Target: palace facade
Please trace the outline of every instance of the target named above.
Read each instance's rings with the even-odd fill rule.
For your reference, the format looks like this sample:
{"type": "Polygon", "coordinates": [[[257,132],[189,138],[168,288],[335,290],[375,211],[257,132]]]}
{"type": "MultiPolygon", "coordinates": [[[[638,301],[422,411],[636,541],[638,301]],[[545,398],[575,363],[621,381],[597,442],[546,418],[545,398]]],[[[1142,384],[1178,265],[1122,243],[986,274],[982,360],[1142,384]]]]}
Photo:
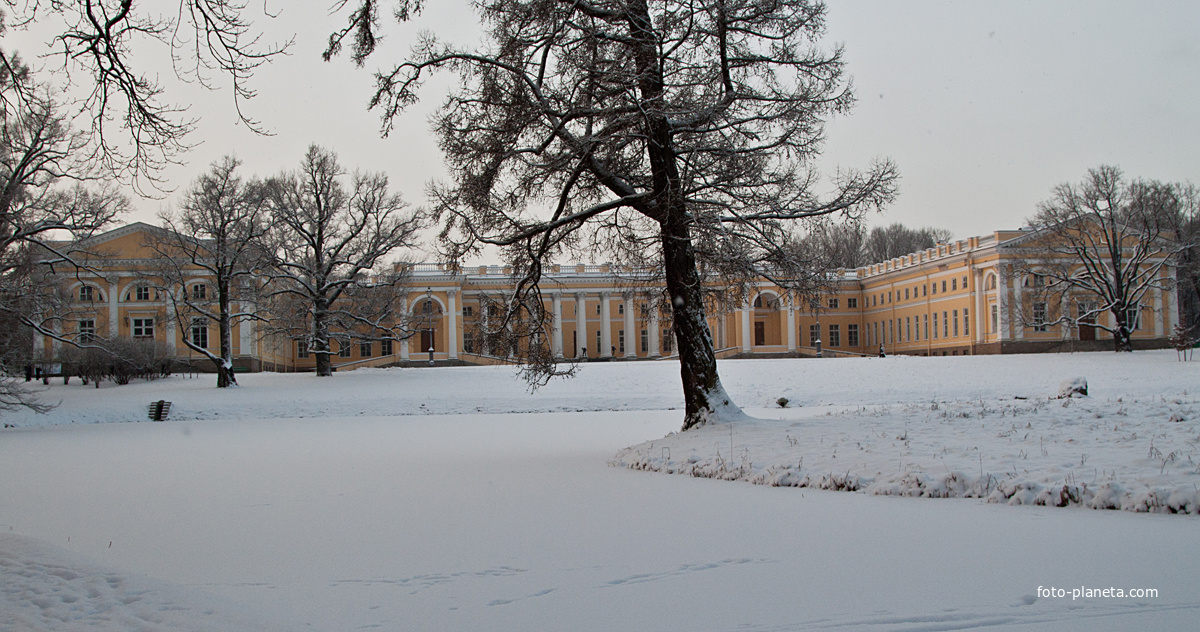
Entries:
{"type": "MultiPolygon", "coordinates": [[[[1101,313],[1091,326],[1057,319],[1052,312],[1086,302],[1087,297],[1072,297],[1048,306],[1042,296],[1030,291],[1029,244],[1037,234],[1030,228],[956,241],[857,269],[833,271],[823,295],[801,297],[770,283],[753,283],[736,305],[719,297],[706,306],[718,357],[838,356],[891,354],[958,355],[1112,349],[1112,336],[1102,329],[1110,315],[1101,313]]],[[[198,273],[182,287],[163,291],[152,280],[153,253],[145,247],[145,232],[163,230],[137,222],[91,238],[80,247],[95,254],[89,270],[62,272],[58,280],[70,305],[55,325],[59,336],[148,338],[162,343],[179,362],[205,369],[209,363],[184,343],[184,338],[211,350],[219,347],[215,325],[198,319],[181,324],[165,291],[189,292],[193,298],[211,292],[211,281],[198,273]]],[[[453,269],[437,263],[409,266],[401,297],[410,337],[391,340],[334,339],[334,367],[448,364],[492,364],[506,361],[503,351],[488,348],[483,334],[515,282],[510,270],[498,265],[453,269]]],[[[617,265],[554,265],[540,283],[546,307],[553,321],[547,340],[556,357],[594,360],[646,360],[670,357],[675,352],[669,311],[661,306],[662,288],[617,265]]],[[[262,334],[253,320],[237,323],[233,337],[235,364],[239,370],[306,371],[316,365],[305,340],[262,334]]],[[[1174,291],[1152,289],[1132,312],[1134,345],[1140,348],[1162,347],[1179,318],[1174,291]]],[[[52,336],[36,335],[34,354],[52,361],[62,344],[52,336]]],[[[1168,288],[1173,280],[1172,266],[1160,268],[1168,288]]]]}

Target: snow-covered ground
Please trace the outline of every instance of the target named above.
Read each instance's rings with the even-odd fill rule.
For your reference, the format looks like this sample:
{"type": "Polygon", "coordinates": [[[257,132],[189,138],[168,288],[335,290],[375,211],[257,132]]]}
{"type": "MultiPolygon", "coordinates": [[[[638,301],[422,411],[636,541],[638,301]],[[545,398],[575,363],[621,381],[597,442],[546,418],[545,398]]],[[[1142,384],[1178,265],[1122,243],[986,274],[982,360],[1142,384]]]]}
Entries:
{"type": "Polygon", "coordinates": [[[676,363],[586,364],[578,378],[528,393],[508,368],[361,370],[321,380],[310,375],[243,374],[239,390],[217,392],[212,375],[102,388],[54,384],[41,397],[61,404],[48,415],[5,414],[0,450],[0,630],[357,630],[814,630],[818,629],[951,630],[990,627],[1025,630],[1190,629],[1200,612],[1196,517],[1089,510],[1102,489],[1131,508],[1196,510],[1200,363],[1177,363],[1173,352],[990,357],[729,361],[720,365],[727,390],[756,420],[671,435],[682,419],[676,363]],[[877,493],[976,496],[985,498],[932,500],[783,488],[636,472],[607,464],[615,460],[638,467],[786,485],[847,486],[877,493]],[[1060,381],[1086,376],[1091,397],[1054,400],[1060,381]],[[175,403],[167,423],[101,423],[143,420],[150,400],[175,403]],[[1065,508],[1006,506],[1062,497],[1063,485],[1082,502],[1065,508]],[[1084,591],[1109,588],[1139,593],[1131,598],[1084,591]]]}

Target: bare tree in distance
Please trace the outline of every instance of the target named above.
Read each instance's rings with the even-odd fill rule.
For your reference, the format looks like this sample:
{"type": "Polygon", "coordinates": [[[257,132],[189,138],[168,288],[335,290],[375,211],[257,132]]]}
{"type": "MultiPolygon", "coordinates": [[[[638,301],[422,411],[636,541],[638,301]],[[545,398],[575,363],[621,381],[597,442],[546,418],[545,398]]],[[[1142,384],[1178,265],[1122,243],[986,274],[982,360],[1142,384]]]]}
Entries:
{"type": "MultiPolygon", "coordinates": [[[[435,122],[452,180],[433,190],[446,255],[452,262],[486,245],[500,248],[520,278],[507,310],[509,320],[531,316],[544,320],[526,331],[549,332],[539,287],[545,267],[567,254],[590,253],[634,266],[648,265],[662,274],[671,304],[686,407],[684,428],[741,414],[721,386],[704,304],[705,275],[762,270],[786,259],[795,220],[834,213],[856,215],[891,201],[897,174],[889,162],[878,163],[866,172],[844,171],[825,186],[809,164],[819,150],[825,118],[847,112],[853,103],[840,48],[823,49],[814,43],[824,30],[825,5],[814,0],[651,2],[645,0],[549,1],[497,0],[476,5],[489,33],[480,50],[457,49],[431,38],[419,44],[410,59],[376,75],[379,89],[371,104],[382,113],[385,134],[399,112],[416,101],[419,84],[436,69],[457,71],[462,87],[449,98],[435,122]],[[823,185],[832,191],[825,200],[818,195],[823,185]]],[[[364,59],[373,46],[372,19],[355,23],[355,59],[364,59]]],[[[359,1],[357,14],[370,18],[375,2],[359,1]]]]}
{"type": "Polygon", "coordinates": [[[298,169],[267,180],[271,230],[268,236],[271,265],[268,284],[275,299],[273,329],[307,343],[309,351],[315,356],[317,376],[331,376],[331,329],[344,335],[368,340],[406,337],[410,332],[403,331],[402,314],[394,309],[404,269],[378,270],[398,250],[413,246],[423,225],[421,213],[410,210],[399,194],[390,192],[385,174],[354,173],[347,188],[346,175],[333,152],[311,145],[298,169]]]}
{"type": "Polygon", "coordinates": [[[263,241],[267,231],[268,206],[266,188],[260,181],[244,181],[237,172],[241,162],[232,156],[227,156],[212,164],[207,172],[196,178],[181,200],[178,210],[161,215],[164,230],[150,233],[147,245],[159,254],[159,265],[149,272],[163,283],[161,290],[169,301],[185,345],[212,362],[217,372],[217,388],[237,386],[233,363],[233,329],[239,323],[245,326],[264,317],[258,301],[265,255],[263,241]],[[217,324],[218,349],[211,349],[207,339],[209,323],[217,324]]]}
{"type": "Polygon", "coordinates": [[[935,247],[938,243],[945,243],[953,239],[953,235],[949,230],[933,228],[909,228],[899,223],[894,223],[885,227],[875,227],[868,233],[863,244],[862,265],[884,262],[897,257],[935,247]]]}
{"type": "Polygon", "coordinates": [[[1039,328],[1059,324],[1094,327],[1112,333],[1115,351],[1133,351],[1131,338],[1148,292],[1154,291],[1171,292],[1175,289],[1163,273],[1185,247],[1171,234],[1165,210],[1178,203],[1176,187],[1152,181],[1127,181],[1118,167],[1104,165],[1090,170],[1079,184],[1064,183],[1055,187],[1051,197],[1039,204],[1038,212],[1029,222],[1037,232],[1023,249],[1027,254],[1018,272],[1040,313],[1022,314],[1025,323],[1039,328]],[[1111,324],[1102,323],[1097,317],[1106,312],[1111,316],[1111,324]]]}

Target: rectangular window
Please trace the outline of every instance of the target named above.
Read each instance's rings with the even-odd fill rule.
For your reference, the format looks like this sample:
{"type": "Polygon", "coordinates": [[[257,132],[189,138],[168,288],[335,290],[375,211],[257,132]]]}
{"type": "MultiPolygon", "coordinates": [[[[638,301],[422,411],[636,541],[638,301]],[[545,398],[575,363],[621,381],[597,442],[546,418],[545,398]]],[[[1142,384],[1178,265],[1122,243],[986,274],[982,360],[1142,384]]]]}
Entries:
{"type": "Polygon", "coordinates": [[[961,286],[964,291],[968,288],[968,278],[967,274],[962,276],[961,286]]]}
{"type": "Polygon", "coordinates": [[[932,292],[935,296],[937,293],[937,284],[938,283],[934,282],[931,284],[932,290],[932,292]]]}
{"type": "Polygon", "coordinates": [[[859,347],[859,324],[848,324],[847,329],[847,342],[849,347],[859,347]]]}
{"type": "Polygon", "coordinates": [[[829,327],[829,347],[840,347],[840,325],[836,324],[831,324],[829,327]]]}
{"type": "Polygon", "coordinates": [[[78,335],[77,338],[81,344],[87,344],[95,341],[96,328],[94,319],[83,319],[78,321],[77,328],[78,335]]]}
{"type": "Polygon", "coordinates": [[[349,341],[343,340],[338,340],[338,357],[345,358],[351,358],[351,346],[349,341]]]}
{"type": "Polygon", "coordinates": [[[855,309],[858,307],[857,302],[857,298],[847,298],[847,308],[851,309],[855,309]]]}
{"type": "Polygon", "coordinates": [[[893,301],[893,293],[892,291],[888,291],[887,298],[888,303],[892,303],[893,301]]]}
{"type": "Polygon", "coordinates": [[[874,295],[872,295],[872,306],[877,306],[878,304],[878,297],[874,295]]]}
{"type": "Polygon", "coordinates": [[[623,354],[625,351],[625,332],[622,328],[622,330],[618,330],[618,347],[617,351],[623,354]]]}
{"type": "Polygon", "coordinates": [[[820,338],[820,332],[818,324],[811,324],[809,330],[809,345],[807,346],[813,347],[817,346],[820,338]]]}
{"type": "Polygon", "coordinates": [[[202,349],[208,349],[208,341],[209,325],[207,319],[201,318],[193,318],[191,321],[189,334],[191,343],[195,346],[202,349]]]}
{"type": "Polygon", "coordinates": [[[297,357],[300,359],[308,359],[310,354],[308,342],[304,340],[298,340],[297,343],[297,357]]]}
{"type": "Polygon", "coordinates": [[[923,284],[922,285],[921,287],[922,291],[922,296],[927,296],[928,292],[928,286],[923,284]]]}
{"type": "Polygon", "coordinates": [[[662,352],[665,354],[669,355],[672,351],[673,338],[671,329],[667,328],[662,330],[661,342],[662,352]]]}
{"type": "Polygon", "coordinates": [[[943,311],[942,327],[943,331],[942,332],[943,338],[949,338],[949,317],[947,311],[943,311]]]}
{"type": "Polygon", "coordinates": [[[941,280],[941,291],[943,294],[946,293],[947,289],[946,282],[944,279],[942,282],[941,280]]]}
{"type": "Polygon", "coordinates": [[[198,283],[192,286],[192,298],[195,300],[203,300],[207,299],[207,286],[203,283],[198,283]]]}
{"type": "Polygon", "coordinates": [[[873,325],[874,343],[873,341],[872,345],[878,344],[883,345],[881,337],[880,339],[879,323],[877,320],[873,325]]]}
{"type": "Polygon", "coordinates": [[[957,290],[957,278],[951,280],[951,288],[952,292],[957,290]]]}
{"type": "Polygon", "coordinates": [[[953,326],[953,336],[958,338],[959,333],[958,310],[953,310],[953,320],[952,318],[953,326]]]}
{"type": "Polygon", "coordinates": [[[595,337],[595,348],[598,355],[602,355],[601,351],[602,339],[601,331],[597,330],[595,337]]]}
{"type": "MultiPolygon", "coordinates": [[[[393,355],[394,351],[393,343],[394,343],[393,339],[389,338],[384,338],[381,342],[381,356],[388,356],[393,355]]],[[[466,337],[464,334],[464,339],[466,337]]]]}
{"type": "Polygon", "coordinates": [[[154,335],[154,318],[134,318],[132,321],[132,328],[131,335],[135,338],[152,338],[154,335]]]}
{"type": "Polygon", "coordinates": [[[473,317],[473,306],[462,306],[462,312],[464,317],[473,317]]]}
{"type": "Polygon", "coordinates": [[[839,309],[839,298],[829,298],[828,301],[828,307],[831,309],[839,309]]]}
{"type": "Polygon", "coordinates": [[[929,338],[929,327],[928,314],[922,315],[922,319],[924,331],[924,336],[927,341],[929,338]]]}
{"type": "MultiPolygon", "coordinates": [[[[463,333],[463,348],[466,353],[476,353],[476,349],[474,333],[469,331],[463,333]]],[[[390,342],[389,340],[384,342],[390,342]]]]}
{"type": "Polygon", "coordinates": [[[964,307],[963,312],[963,336],[969,336],[970,334],[969,318],[968,309],[964,307]]]}
{"type": "Polygon", "coordinates": [[[911,318],[909,317],[905,317],[905,337],[908,342],[910,342],[914,339],[912,337],[911,318]]]}
{"type": "Polygon", "coordinates": [[[135,300],[140,301],[150,301],[150,288],[146,286],[137,286],[135,289],[135,300]]]}
{"type": "Polygon", "coordinates": [[[640,332],[640,346],[642,354],[649,354],[649,345],[648,330],[642,329],[640,332]]]}
{"type": "Polygon", "coordinates": [[[905,288],[904,292],[904,296],[905,300],[909,300],[909,292],[910,292],[909,288],[905,288]]]}
{"type": "Polygon", "coordinates": [[[915,327],[914,328],[914,340],[919,342],[922,338],[921,333],[921,317],[922,316],[918,315],[913,317],[915,327]]]}
{"type": "Polygon", "coordinates": [[[619,315],[623,315],[625,313],[624,304],[625,303],[618,303],[618,313],[619,315]]]}
{"type": "Polygon", "coordinates": [[[998,333],[999,329],[999,312],[998,305],[991,305],[991,333],[998,333]]]}
{"type": "Polygon", "coordinates": [[[79,300],[82,302],[91,302],[95,300],[95,287],[88,285],[81,285],[79,288],[79,300]]]}
{"type": "Polygon", "coordinates": [[[939,337],[939,331],[936,312],[933,315],[932,339],[937,340],[939,337]]]}
{"type": "Polygon", "coordinates": [[[1032,307],[1033,325],[1033,331],[1044,332],[1049,330],[1046,324],[1047,310],[1047,306],[1045,302],[1035,302],[1032,307]]]}
{"type": "Polygon", "coordinates": [[[372,357],[373,353],[373,342],[361,342],[359,346],[360,346],[360,357],[364,358],[368,358],[372,357]]]}

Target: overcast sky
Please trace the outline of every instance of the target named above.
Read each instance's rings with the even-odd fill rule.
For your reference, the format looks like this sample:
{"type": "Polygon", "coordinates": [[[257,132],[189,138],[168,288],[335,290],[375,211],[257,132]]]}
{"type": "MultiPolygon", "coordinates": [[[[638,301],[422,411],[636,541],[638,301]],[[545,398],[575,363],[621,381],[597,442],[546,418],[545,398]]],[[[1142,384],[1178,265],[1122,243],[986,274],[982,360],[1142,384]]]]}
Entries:
{"type": "MultiPolygon", "coordinates": [[[[1021,226],[1056,183],[1081,180],[1090,166],[1117,164],[1131,177],[1200,181],[1200,49],[1195,34],[1200,22],[1199,2],[1103,2],[830,0],[826,44],[843,43],[859,102],[852,114],[829,122],[822,167],[866,167],[873,157],[891,157],[902,175],[900,199],[872,224],[900,223],[949,229],[960,238],[1021,226]]],[[[279,18],[259,20],[270,39],[298,35],[291,55],[259,71],[252,85],[260,95],[243,107],[276,135],[256,136],[237,123],[229,90],[207,92],[196,87],[170,85],[169,95],[202,119],[193,141],[202,143],[186,157],[187,163],[164,174],[180,190],[219,156],[232,152],[244,160],[246,174],[269,175],[296,166],[310,142],[334,149],[347,167],[386,172],[411,203],[423,204],[425,184],[442,173],[440,153],[427,129],[427,117],[454,77],[446,75],[423,91],[424,103],[401,118],[390,138],[380,138],[378,116],[365,107],[373,89],[370,73],[405,54],[418,29],[431,30],[452,42],[469,44],[478,38],[477,18],[465,0],[432,0],[414,26],[385,25],[389,40],[362,70],[343,58],[327,64],[318,58],[328,33],[344,19],[327,14],[332,0],[266,1],[279,18]]],[[[177,196],[138,200],[131,220],[150,221],[177,196]]],[[[25,47],[18,33],[4,38],[25,47]]],[[[145,53],[166,58],[162,50],[145,53]]]]}

